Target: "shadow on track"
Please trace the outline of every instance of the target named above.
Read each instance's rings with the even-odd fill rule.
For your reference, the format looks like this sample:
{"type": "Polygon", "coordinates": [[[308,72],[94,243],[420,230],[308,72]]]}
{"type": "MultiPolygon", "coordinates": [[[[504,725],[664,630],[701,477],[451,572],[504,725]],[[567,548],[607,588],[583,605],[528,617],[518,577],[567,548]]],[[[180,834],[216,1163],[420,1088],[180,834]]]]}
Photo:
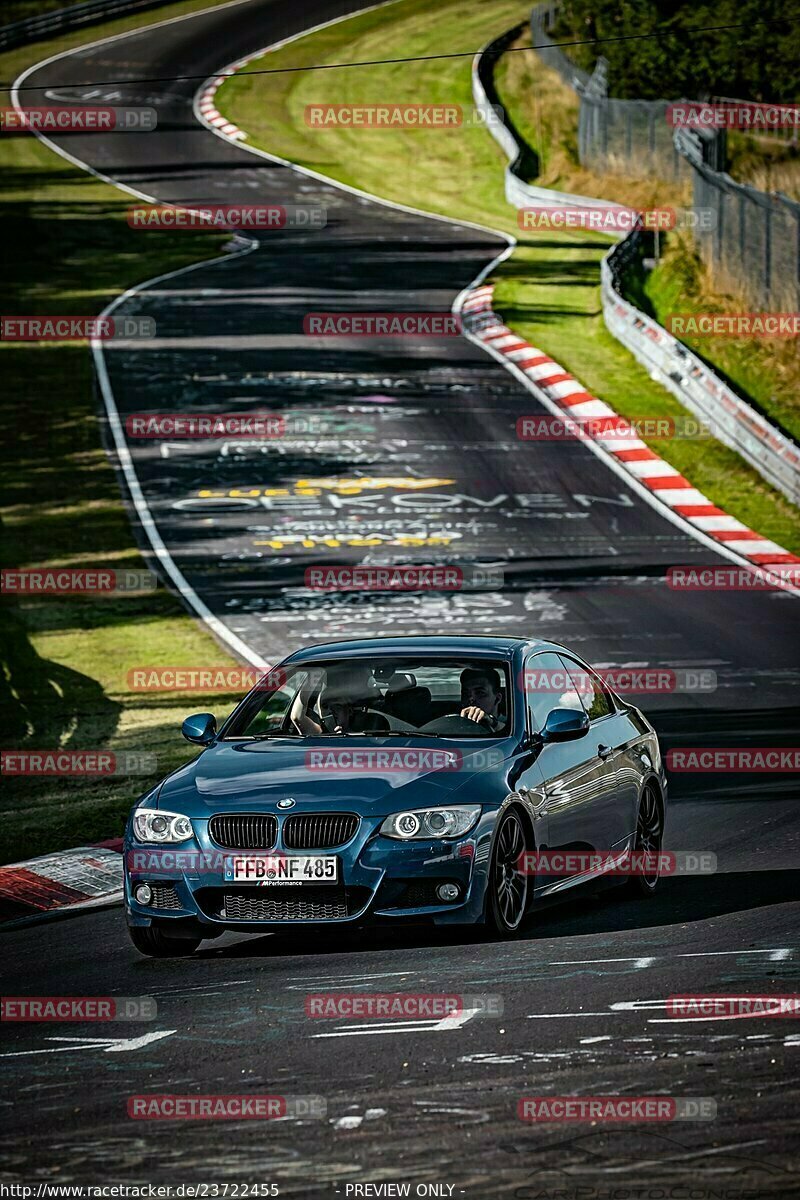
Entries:
{"type": "MultiPolygon", "coordinates": [[[[708,877],[681,877],[663,881],[657,894],[649,899],[628,898],[619,888],[610,888],[598,894],[584,893],[582,899],[556,906],[543,905],[530,914],[521,933],[513,941],[518,944],[579,935],[605,934],[699,921],[756,908],[790,903],[800,898],[800,869],[773,871],[735,872],[708,877]]],[[[428,926],[407,924],[388,930],[383,925],[354,930],[327,928],[286,931],[219,947],[210,942],[195,958],[222,957],[226,959],[340,954],[357,952],[372,953],[411,948],[498,944],[484,927],[460,927],[433,929],[428,926]]]]}

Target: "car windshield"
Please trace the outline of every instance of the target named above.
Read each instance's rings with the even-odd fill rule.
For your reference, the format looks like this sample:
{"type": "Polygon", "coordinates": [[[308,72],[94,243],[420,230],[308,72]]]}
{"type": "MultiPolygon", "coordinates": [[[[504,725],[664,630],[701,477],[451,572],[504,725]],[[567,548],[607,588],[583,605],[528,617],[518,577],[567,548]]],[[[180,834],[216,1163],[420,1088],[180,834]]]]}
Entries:
{"type": "Polygon", "coordinates": [[[369,659],[350,658],[277,667],[248,697],[224,732],[225,738],[415,735],[446,738],[494,738],[504,736],[510,728],[508,670],[506,662],[489,659],[430,659],[388,657],[369,659]]]}

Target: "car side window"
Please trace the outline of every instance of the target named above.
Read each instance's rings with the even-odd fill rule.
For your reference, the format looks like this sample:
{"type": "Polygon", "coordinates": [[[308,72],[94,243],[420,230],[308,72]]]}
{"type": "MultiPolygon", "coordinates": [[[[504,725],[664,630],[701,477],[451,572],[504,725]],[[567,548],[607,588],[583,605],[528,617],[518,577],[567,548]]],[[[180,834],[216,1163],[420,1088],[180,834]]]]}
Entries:
{"type": "Polygon", "coordinates": [[[530,728],[532,732],[541,732],[548,715],[553,709],[566,708],[581,711],[583,707],[570,673],[556,653],[542,652],[531,656],[525,661],[523,684],[529,715],[530,728]]]}
{"type": "Polygon", "coordinates": [[[574,660],[564,656],[560,656],[570,674],[590,721],[594,721],[611,714],[615,711],[613,702],[605,686],[596,674],[574,660]]]}
{"type": "Polygon", "coordinates": [[[291,703],[294,698],[295,689],[281,688],[269,696],[247,727],[245,732],[247,736],[259,736],[266,733],[280,731],[285,725],[291,703]]]}

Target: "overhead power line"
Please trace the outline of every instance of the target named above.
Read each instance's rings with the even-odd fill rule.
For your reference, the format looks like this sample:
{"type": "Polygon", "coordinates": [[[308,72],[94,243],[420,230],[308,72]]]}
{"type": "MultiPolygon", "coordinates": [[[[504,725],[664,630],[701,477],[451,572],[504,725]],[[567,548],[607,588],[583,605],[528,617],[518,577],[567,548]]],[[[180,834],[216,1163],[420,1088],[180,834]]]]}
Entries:
{"type": "MultiPolygon", "coordinates": [[[[655,30],[647,33],[588,38],[518,47],[510,47],[504,53],[525,52],[555,48],[561,49],[576,46],[648,40],[660,40],[675,36],[688,37],[703,34],[764,26],[785,25],[800,21],[799,16],[718,25],[696,26],[680,30],[655,30]]],[[[466,51],[371,60],[360,60],[289,67],[266,68],[249,71],[222,71],[215,73],[218,78],[243,77],[346,69],[474,57],[481,51],[466,51]]],[[[49,89],[63,87],[74,88],[179,82],[205,81],[209,76],[204,74],[79,81],[52,81],[46,85],[26,84],[17,91],[41,91],[44,85],[49,89]]],[[[8,89],[13,85],[9,82],[0,82],[0,87],[8,89]]]]}

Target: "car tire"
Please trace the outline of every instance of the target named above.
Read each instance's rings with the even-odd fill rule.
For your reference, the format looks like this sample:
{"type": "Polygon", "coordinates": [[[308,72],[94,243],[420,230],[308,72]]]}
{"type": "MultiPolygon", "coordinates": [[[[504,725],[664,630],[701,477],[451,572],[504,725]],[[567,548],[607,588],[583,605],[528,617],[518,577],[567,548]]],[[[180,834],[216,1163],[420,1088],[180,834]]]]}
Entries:
{"type": "Polygon", "coordinates": [[[485,916],[488,927],[497,937],[510,937],[517,933],[523,922],[528,906],[528,876],[517,871],[515,864],[527,848],[525,829],[519,812],[512,808],[505,812],[500,821],[495,838],[490,862],[486,894],[485,916]]]}
{"type": "Polygon", "coordinates": [[[152,927],[129,926],[128,930],[132,943],[141,954],[151,957],[183,957],[193,954],[202,942],[202,938],[183,938],[171,937],[159,928],[152,927]]]}
{"type": "MultiPolygon", "coordinates": [[[[653,784],[648,784],[643,791],[637,816],[637,824],[634,847],[634,854],[647,852],[660,854],[662,848],[664,825],[663,810],[657,790],[653,784]]],[[[653,875],[635,874],[627,881],[626,892],[640,897],[653,895],[658,885],[660,877],[660,865],[653,875]]]]}

